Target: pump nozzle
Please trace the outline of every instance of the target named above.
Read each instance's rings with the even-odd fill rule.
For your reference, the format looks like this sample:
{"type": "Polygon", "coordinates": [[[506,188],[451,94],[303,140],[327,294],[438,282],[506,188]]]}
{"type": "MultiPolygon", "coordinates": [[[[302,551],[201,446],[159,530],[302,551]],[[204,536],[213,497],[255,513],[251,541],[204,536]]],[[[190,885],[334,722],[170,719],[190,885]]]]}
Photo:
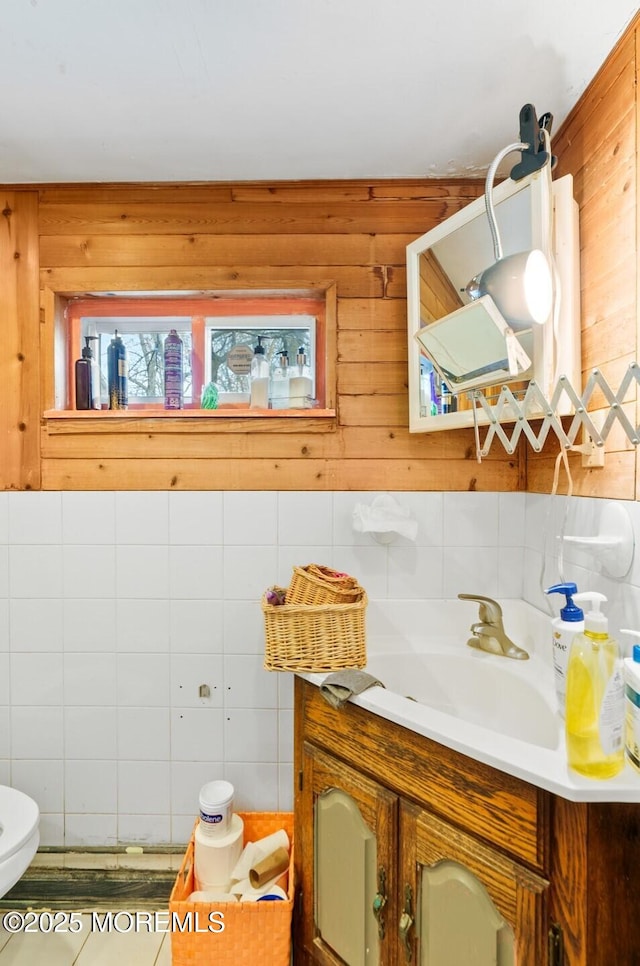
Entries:
{"type": "Polygon", "coordinates": [[[86,345],[82,350],[82,358],[86,358],[89,359],[93,358],[93,354],[92,350],[90,346],[90,341],[98,341],[98,336],[92,335],[84,336],[86,345]]]}
{"type": "Polygon", "coordinates": [[[608,621],[605,615],[601,613],[600,608],[601,603],[607,603],[607,598],[604,594],[595,591],[576,593],[573,600],[580,601],[592,601],[592,609],[585,614],[585,632],[591,631],[597,634],[607,634],[608,630],[608,621]]]}
{"type": "Polygon", "coordinates": [[[560,616],[563,621],[576,622],[580,622],[584,619],[584,614],[581,608],[577,607],[574,603],[574,595],[578,600],[577,587],[575,583],[567,582],[553,585],[545,590],[545,594],[558,593],[566,595],[566,605],[560,611],[560,616]]]}

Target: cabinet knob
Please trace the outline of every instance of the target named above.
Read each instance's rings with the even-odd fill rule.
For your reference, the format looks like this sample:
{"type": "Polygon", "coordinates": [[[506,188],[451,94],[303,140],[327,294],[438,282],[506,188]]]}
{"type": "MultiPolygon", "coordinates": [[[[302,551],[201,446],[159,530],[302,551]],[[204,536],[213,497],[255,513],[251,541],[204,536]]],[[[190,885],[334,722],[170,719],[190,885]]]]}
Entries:
{"type": "Polygon", "coordinates": [[[378,935],[380,940],[383,940],[385,936],[385,926],[384,909],[387,903],[386,880],[386,872],[383,866],[378,869],[378,891],[373,901],[372,907],[374,916],[378,925],[378,935]]]}
{"type": "Polygon", "coordinates": [[[414,921],[412,914],[412,887],[406,883],[404,897],[404,908],[399,921],[399,934],[405,948],[405,954],[406,962],[410,964],[412,957],[412,942],[410,934],[414,921]]]}

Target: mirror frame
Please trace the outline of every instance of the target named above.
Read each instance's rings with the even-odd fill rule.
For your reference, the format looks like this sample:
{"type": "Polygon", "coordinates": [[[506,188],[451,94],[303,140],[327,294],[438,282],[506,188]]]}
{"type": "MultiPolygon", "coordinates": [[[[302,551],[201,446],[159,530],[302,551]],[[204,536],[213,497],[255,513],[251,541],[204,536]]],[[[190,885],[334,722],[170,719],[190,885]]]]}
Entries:
{"type": "MultiPolygon", "coordinates": [[[[493,201],[498,216],[502,202],[521,192],[528,192],[527,208],[530,213],[531,235],[529,247],[552,251],[560,284],[561,298],[558,306],[556,334],[552,318],[545,325],[534,327],[533,377],[547,399],[551,397],[559,375],[565,375],[574,387],[581,386],[579,281],[578,206],[573,197],[573,180],[570,174],[551,182],[548,169],[544,169],[515,182],[508,178],[493,190],[493,201]]],[[[409,432],[428,432],[470,427],[474,424],[473,408],[444,414],[420,416],[420,364],[421,350],[415,334],[421,327],[420,310],[420,255],[435,244],[478,218],[487,219],[484,194],[407,246],[408,391],[409,395],[409,432]]],[[[487,424],[488,418],[480,408],[476,413],[479,424],[487,424]]],[[[567,414],[571,408],[569,399],[561,402],[567,414]]],[[[529,413],[532,418],[544,414],[529,413]]]]}

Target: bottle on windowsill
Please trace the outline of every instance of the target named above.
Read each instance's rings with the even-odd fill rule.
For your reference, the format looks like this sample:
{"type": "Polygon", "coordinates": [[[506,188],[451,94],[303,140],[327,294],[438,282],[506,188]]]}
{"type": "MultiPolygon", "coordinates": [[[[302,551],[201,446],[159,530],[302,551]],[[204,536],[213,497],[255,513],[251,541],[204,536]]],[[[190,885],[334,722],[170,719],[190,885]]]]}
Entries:
{"type": "Polygon", "coordinates": [[[101,410],[100,382],[100,370],[90,346],[92,340],[98,341],[98,336],[85,336],[85,346],[82,350],[82,358],[77,360],[75,364],[75,386],[76,410],[101,410]]]}
{"type": "Polygon", "coordinates": [[[306,355],[304,351],[304,346],[300,346],[296,358],[296,363],[294,367],[289,386],[290,400],[290,408],[309,408],[313,405],[311,396],[312,390],[312,381],[306,355]]]}
{"type": "Polygon", "coordinates": [[[283,347],[278,358],[278,363],[273,372],[271,383],[271,405],[272,409],[285,409],[290,408],[290,370],[288,353],[287,349],[283,347]]]}
{"type": "Polygon", "coordinates": [[[258,343],[254,349],[254,355],[251,363],[250,380],[250,401],[249,408],[252,409],[256,408],[267,409],[269,405],[269,367],[265,355],[265,349],[262,343],[262,337],[258,335],[258,343]]]}

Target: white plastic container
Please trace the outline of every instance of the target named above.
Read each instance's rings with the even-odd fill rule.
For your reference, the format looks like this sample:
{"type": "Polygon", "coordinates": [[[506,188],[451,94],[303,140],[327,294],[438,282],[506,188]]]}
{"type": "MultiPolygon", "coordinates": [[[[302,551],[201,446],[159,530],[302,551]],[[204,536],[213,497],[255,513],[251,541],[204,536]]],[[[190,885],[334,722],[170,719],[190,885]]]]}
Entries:
{"type": "MultiPolygon", "coordinates": [[[[625,699],[625,751],[627,759],[636,770],[640,771],[640,644],[636,643],[633,647],[631,657],[624,659],[625,699]]],[[[640,640],[640,632],[624,629],[620,633],[632,635],[636,640],[640,640]]]]}
{"type": "Polygon", "coordinates": [[[196,826],[194,838],[194,874],[196,891],[216,892],[225,893],[229,892],[232,872],[237,863],[243,848],[244,823],[240,816],[232,814],[230,824],[230,829],[225,835],[211,834],[202,828],[202,821],[196,826]]]}
{"type": "Polygon", "coordinates": [[[200,826],[205,834],[223,836],[231,830],[231,820],[233,803],[234,789],[232,784],[223,780],[216,780],[206,784],[201,788],[199,797],[200,813],[200,826]]]}
{"type": "Polygon", "coordinates": [[[566,693],[566,679],[570,648],[576,634],[584,631],[584,612],[573,603],[572,595],[577,594],[577,587],[575,583],[562,583],[549,587],[545,592],[546,594],[557,593],[564,594],[566,598],[566,604],[560,611],[560,616],[555,618],[551,621],[552,629],[552,641],[555,688],[559,713],[561,717],[565,717],[566,693]]]}

